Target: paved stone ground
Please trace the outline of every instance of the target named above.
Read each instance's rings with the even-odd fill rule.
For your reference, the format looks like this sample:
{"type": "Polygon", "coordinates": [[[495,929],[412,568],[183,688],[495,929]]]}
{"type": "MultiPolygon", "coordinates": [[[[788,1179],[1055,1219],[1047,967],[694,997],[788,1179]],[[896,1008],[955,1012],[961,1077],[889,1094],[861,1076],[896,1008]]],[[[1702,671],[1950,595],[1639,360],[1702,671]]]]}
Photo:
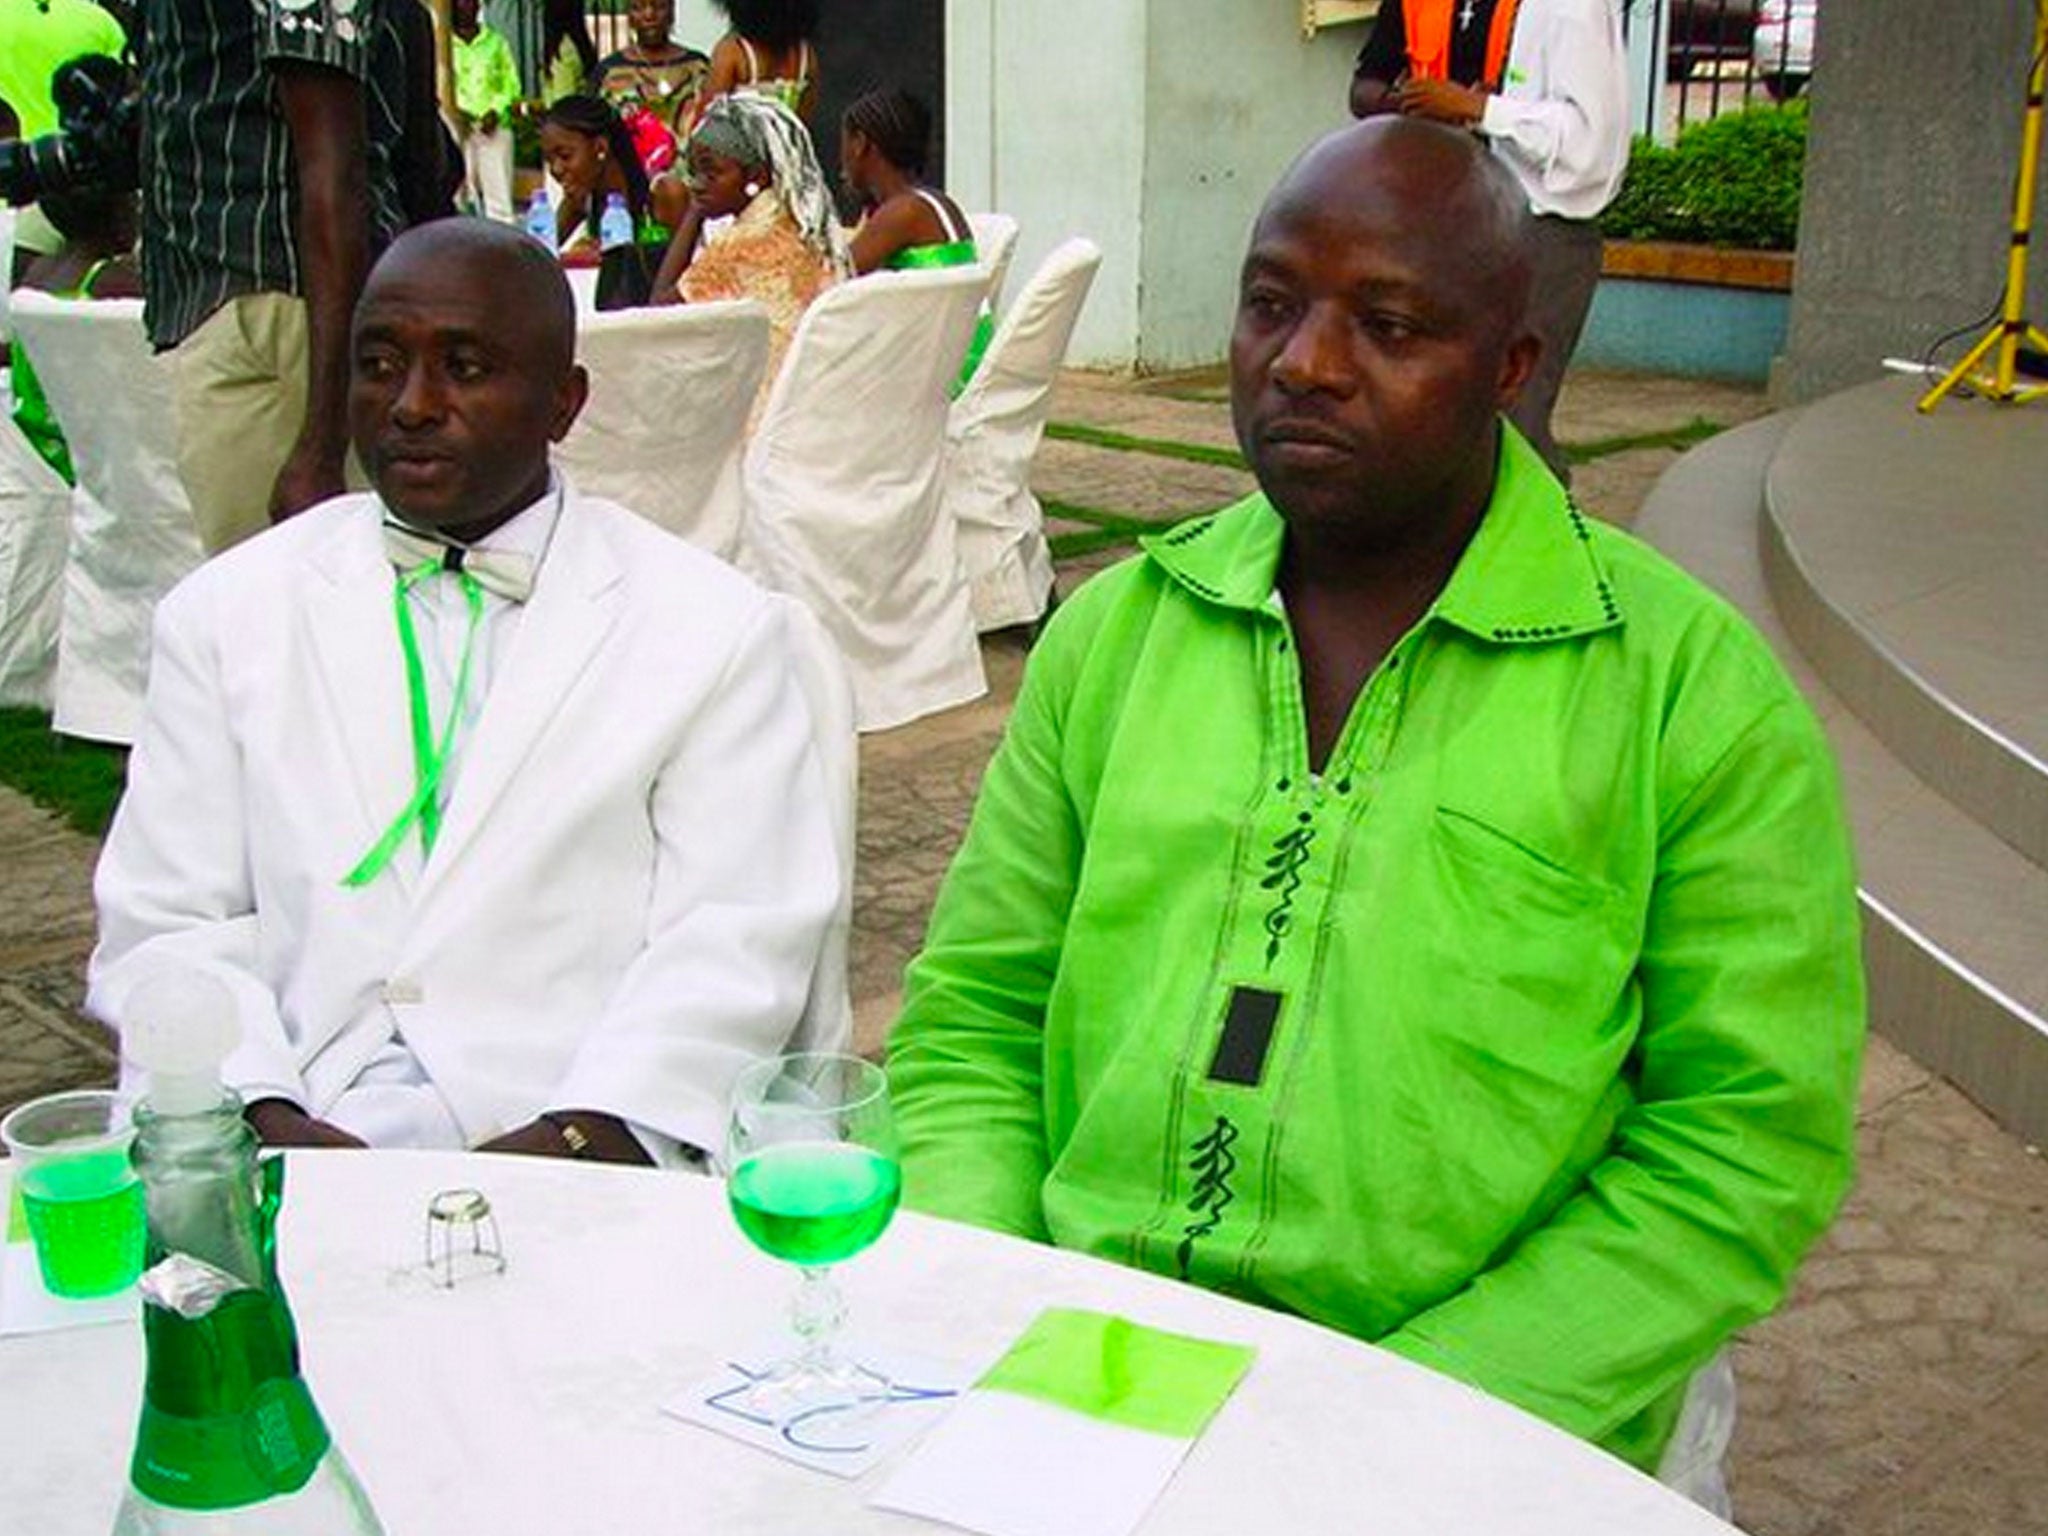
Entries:
{"type": "MultiPolygon", "coordinates": [[[[1947,1085],[1877,1039],[1869,1053],[1859,1119],[1861,1176],[1841,1219],[1807,1262],[1790,1303],[1736,1345],[1743,1406],[1732,1466],[1738,1520],[1758,1536],[1887,1536],[1968,1530],[1972,1536],[2033,1536],[2048,1522],[2048,1168],[1947,1085]]],[[[1007,634],[987,642],[992,691],[986,700],[865,741],[852,972],[861,1044],[878,1047],[896,1007],[902,967],[913,951],[1022,671],[1023,641],[1007,634]]],[[[90,940],[89,876],[94,845],[0,788],[0,1108],[36,1093],[108,1078],[113,1058],[99,1032],[77,1016],[82,961],[90,940]]],[[[1219,506],[1250,488],[1240,470],[1070,442],[1048,442],[1033,476],[1042,496],[1124,516],[1167,520],[1219,506]]],[[[1688,381],[1574,374],[1560,409],[1561,438],[1579,444],[1673,430],[1701,418],[1726,427],[1763,413],[1760,394],[1688,381]]],[[[1074,374],[1062,383],[1053,417],[1140,437],[1227,448],[1233,443],[1218,378],[1203,375],[1148,384],[1074,374]]],[[[1609,454],[1578,469],[1574,484],[1589,511],[1626,525],[1676,451],[1653,446],[1609,454]]],[[[1060,564],[1063,591],[1124,554],[1109,549],[1060,564]]]]}

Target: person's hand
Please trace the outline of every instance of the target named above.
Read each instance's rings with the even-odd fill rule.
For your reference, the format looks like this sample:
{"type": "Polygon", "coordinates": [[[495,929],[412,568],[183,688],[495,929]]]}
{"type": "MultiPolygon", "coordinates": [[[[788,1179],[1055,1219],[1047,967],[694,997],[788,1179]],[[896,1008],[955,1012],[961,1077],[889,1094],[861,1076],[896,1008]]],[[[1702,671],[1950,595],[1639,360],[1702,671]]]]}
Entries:
{"type": "Polygon", "coordinates": [[[270,1098],[260,1100],[246,1107],[243,1115],[263,1145],[273,1147],[321,1147],[362,1149],[368,1144],[339,1127],[310,1115],[298,1106],[284,1099],[270,1098]]]}
{"type": "Polygon", "coordinates": [[[576,1159],[651,1166],[651,1158],[622,1120],[614,1116],[579,1110],[537,1119],[478,1145],[476,1151],[576,1159]]]}
{"type": "Polygon", "coordinates": [[[1404,114],[1461,127],[1475,126],[1482,119],[1487,93],[1445,80],[1422,80],[1410,78],[1395,89],[1395,99],[1398,110],[1404,114]]]}
{"type": "Polygon", "coordinates": [[[345,454],[308,441],[303,435],[293,447],[274,484],[270,501],[269,516],[272,523],[281,522],[323,501],[342,494],[346,489],[343,470],[345,454]]]}
{"type": "Polygon", "coordinates": [[[494,134],[497,130],[499,123],[499,112],[492,110],[484,113],[478,121],[477,126],[479,132],[486,136],[494,134]]]}

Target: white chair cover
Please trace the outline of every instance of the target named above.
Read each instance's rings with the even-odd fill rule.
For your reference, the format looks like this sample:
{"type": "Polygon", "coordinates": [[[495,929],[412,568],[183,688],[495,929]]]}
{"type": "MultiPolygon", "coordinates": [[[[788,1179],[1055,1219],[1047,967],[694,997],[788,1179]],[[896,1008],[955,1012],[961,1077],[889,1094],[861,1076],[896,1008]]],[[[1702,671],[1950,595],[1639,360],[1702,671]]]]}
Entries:
{"type": "Polygon", "coordinates": [[[978,261],[989,273],[986,299],[992,312],[1000,314],[1002,289],[1017,244],[1019,229],[1018,221],[1011,216],[990,212],[970,212],[967,216],[975,242],[978,261]]]}
{"type": "Polygon", "coordinates": [[[843,879],[840,901],[822,946],[803,1015],[786,1048],[790,1051],[844,1052],[851,1048],[853,1021],[848,988],[848,967],[855,854],[858,760],[852,695],[843,665],[828,633],[801,602],[785,599],[797,672],[812,719],[813,733],[825,782],[843,879]]]}
{"type": "Polygon", "coordinates": [[[957,529],[961,562],[969,580],[975,621],[981,631],[1037,620],[1046,609],[1055,575],[1043,530],[1043,512],[1029,485],[1029,470],[1043,435],[1052,388],[1103,253],[1091,241],[1073,237],[1051,252],[1001,321],[978,371],[949,411],[944,493],[947,516],[957,529]]]}
{"type": "Polygon", "coordinates": [[[740,455],[745,426],[768,357],[769,321],[760,304],[746,301],[623,310],[585,316],[578,323],[578,354],[590,377],[589,400],[555,457],[581,491],[618,502],[671,532],[729,561],[738,555],[742,514],[740,455]]]}
{"type": "Polygon", "coordinates": [[[580,324],[599,313],[596,304],[596,292],[599,273],[597,267],[579,266],[564,269],[564,276],[569,285],[580,324]]]}
{"type": "Polygon", "coordinates": [[[77,475],[55,681],[55,727],[62,733],[121,743],[131,742],[140,721],[154,607],[159,597],[204,558],[187,498],[177,475],[170,380],[145,338],[139,300],[67,300],[19,290],[14,303],[14,322],[67,439],[77,475]]]}
{"type": "Polygon", "coordinates": [[[981,695],[986,685],[952,524],[941,512],[941,477],[948,388],[955,382],[988,280],[981,265],[876,274],[829,289],[804,314],[744,459],[747,518],[741,564],[771,587],[804,600],[835,640],[852,678],[859,729],[884,729],[981,695]]]}
{"type": "Polygon", "coordinates": [[[988,692],[952,525],[940,511],[940,474],[946,441],[946,390],[956,379],[988,278],[980,264],[911,272],[880,272],[826,291],[803,315],[744,460],[748,512],[740,562],[770,588],[803,599],[839,646],[854,685],[854,714],[863,732],[885,730],[988,692]]]}
{"type": "Polygon", "coordinates": [[[48,708],[52,700],[73,489],[41,458],[8,414],[0,414],[0,705],[48,708]]]}

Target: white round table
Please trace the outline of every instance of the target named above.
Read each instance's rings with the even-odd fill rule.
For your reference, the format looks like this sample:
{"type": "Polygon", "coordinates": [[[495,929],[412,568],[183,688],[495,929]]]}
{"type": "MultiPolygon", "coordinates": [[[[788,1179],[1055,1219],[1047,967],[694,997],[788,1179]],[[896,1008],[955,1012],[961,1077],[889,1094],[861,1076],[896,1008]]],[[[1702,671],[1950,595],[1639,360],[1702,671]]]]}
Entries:
{"type": "MultiPolygon", "coordinates": [[[[724,1536],[932,1532],[937,1526],[863,1502],[894,1463],[850,1481],[815,1473],[659,1412],[657,1405],[714,1372],[730,1353],[779,1330],[795,1273],[753,1250],[731,1223],[721,1183],[705,1178],[548,1160],[454,1154],[330,1152],[293,1155],[280,1243],[309,1385],[392,1536],[553,1536],[702,1531],[724,1536]],[[459,1185],[482,1189],[494,1205],[509,1269],[444,1290],[392,1280],[420,1257],[428,1197],[459,1185]]],[[[1393,1536],[1485,1531],[1490,1536],[1723,1536],[1731,1528],[1602,1452],[1484,1395],[1331,1331],[1158,1277],[906,1212],[874,1249],[839,1270],[856,1336],[977,1366],[995,1359],[1044,1306],[1091,1307],[1164,1329],[1257,1346],[1258,1358],[1139,1529],[1148,1536],[1354,1531],[1393,1536]]],[[[102,1536],[125,1482],[144,1362],[139,1328],[120,1324],[0,1339],[0,1525],[37,1536],[102,1536]]]]}

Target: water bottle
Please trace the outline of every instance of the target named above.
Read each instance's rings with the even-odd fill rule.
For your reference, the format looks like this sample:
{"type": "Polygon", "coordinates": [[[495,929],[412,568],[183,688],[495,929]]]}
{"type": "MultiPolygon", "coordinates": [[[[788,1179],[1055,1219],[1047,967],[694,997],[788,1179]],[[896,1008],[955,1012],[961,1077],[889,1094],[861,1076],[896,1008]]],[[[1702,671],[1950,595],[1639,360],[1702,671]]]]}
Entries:
{"type": "Polygon", "coordinates": [[[634,238],[634,225],[624,197],[621,193],[611,193],[607,196],[599,227],[601,252],[609,252],[632,243],[634,238]]]}
{"type": "Polygon", "coordinates": [[[557,251],[557,231],[555,215],[548,198],[545,184],[536,188],[525,214],[526,233],[539,242],[552,254],[557,251]]]}
{"type": "Polygon", "coordinates": [[[286,1162],[278,1155],[259,1160],[238,1096],[221,1085],[219,1067],[236,1038],[232,1001],[221,982],[203,973],[167,970],[138,984],[123,1042],[127,1057],[149,1074],[145,1096],[136,1108],[133,1158],[147,1200],[148,1263],[140,1282],[148,1370],[128,1487],[112,1528],[116,1536],[382,1536],[383,1528],[331,1437],[299,1371],[296,1329],[276,1271],[275,1234],[286,1162]]]}
{"type": "Polygon", "coordinates": [[[601,312],[645,305],[652,289],[652,275],[645,250],[637,241],[634,221],[622,194],[609,193],[599,226],[601,254],[594,306],[601,312]]]}

